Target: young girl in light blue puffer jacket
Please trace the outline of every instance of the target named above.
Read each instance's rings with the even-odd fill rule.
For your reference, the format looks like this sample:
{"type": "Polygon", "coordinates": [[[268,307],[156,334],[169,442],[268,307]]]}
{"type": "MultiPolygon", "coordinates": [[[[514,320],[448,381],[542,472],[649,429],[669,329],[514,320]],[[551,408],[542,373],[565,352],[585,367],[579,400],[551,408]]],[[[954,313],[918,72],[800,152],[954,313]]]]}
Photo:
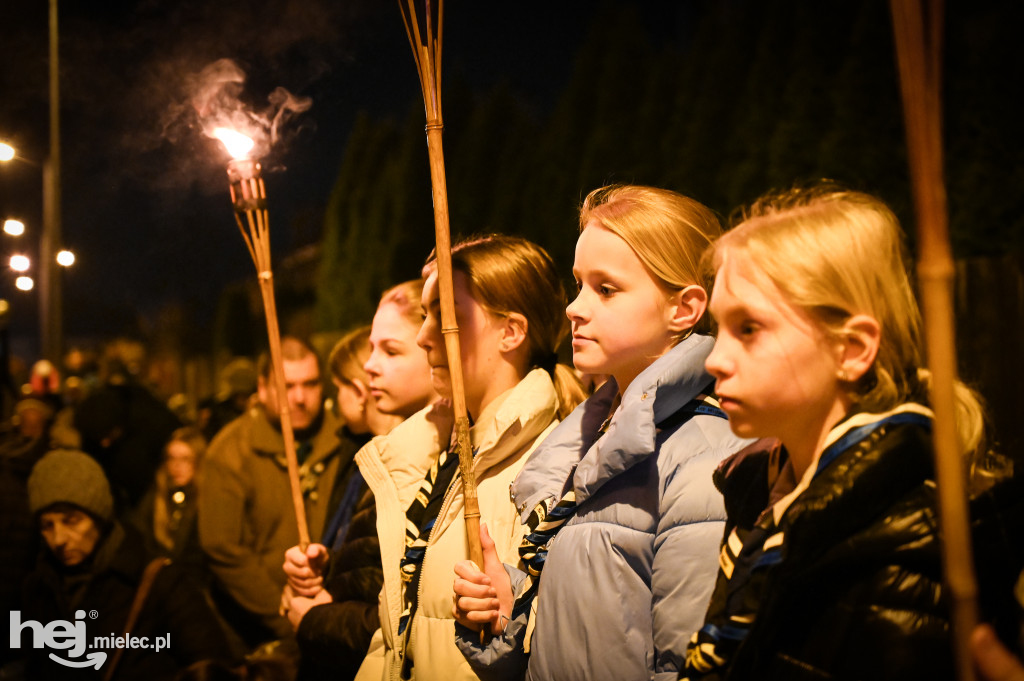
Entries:
{"type": "Polygon", "coordinates": [[[683,665],[688,638],[700,625],[714,584],[725,515],[721,497],[710,478],[717,463],[746,443],[733,435],[711,392],[713,381],[702,365],[714,345],[705,311],[712,276],[701,268],[701,255],[721,230],[713,212],[695,201],[663,189],[621,185],[591,192],[583,205],[573,273],[580,293],[566,310],[573,328],[573,358],[578,371],[609,376],[607,382],[544,441],[526,464],[510,490],[527,530],[520,552],[527,573],[498,563],[484,530],[485,570],[465,560],[456,565],[454,606],[459,647],[481,679],[609,680],[675,678],[683,665]],[[492,635],[481,641],[480,628],[492,635]]]}

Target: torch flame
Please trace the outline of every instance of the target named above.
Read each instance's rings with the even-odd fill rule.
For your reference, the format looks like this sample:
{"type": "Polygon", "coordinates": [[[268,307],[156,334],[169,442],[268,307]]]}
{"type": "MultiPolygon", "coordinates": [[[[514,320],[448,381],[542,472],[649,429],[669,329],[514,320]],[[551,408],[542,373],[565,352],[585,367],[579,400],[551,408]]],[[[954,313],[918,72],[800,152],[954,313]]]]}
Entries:
{"type": "Polygon", "coordinates": [[[236,159],[245,159],[254,146],[254,140],[243,134],[231,129],[222,127],[218,127],[212,131],[212,135],[222,142],[231,156],[236,159]]]}

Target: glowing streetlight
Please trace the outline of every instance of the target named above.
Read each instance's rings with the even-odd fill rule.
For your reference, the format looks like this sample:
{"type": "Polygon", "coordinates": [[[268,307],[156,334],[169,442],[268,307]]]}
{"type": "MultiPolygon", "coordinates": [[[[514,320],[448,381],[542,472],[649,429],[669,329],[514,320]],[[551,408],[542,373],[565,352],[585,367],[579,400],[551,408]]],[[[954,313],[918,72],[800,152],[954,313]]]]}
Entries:
{"type": "Polygon", "coordinates": [[[0,142],[0,162],[7,162],[13,160],[16,154],[15,149],[10,145],[4,142],[0,142]]]}
{"type": "Polygon", "coordinates": [[[3,231],[11,236],[20,236],[24,234],[25,230],[25,226],[22,221],[15,219],[8,219],[4,221],[3,227],[3,231]]]}
{"type": "Polygon", "coordinates": [[[24,291],[28,291],[32,290],[34,286],[34,282],[32,278],[28,276],[18,276],[15,282],[16,287],[20,290],[24,291]]]}
{"type": "Polygon", "coordinates": [[[19,272],[25,272],[29,270],[31,266],[30,260],[27,256],[19,254],[10,256],[9,263],[12,270],[19,272]]]}
{"type": "Polygon", "coordinates": [[[73,252],[65,249],[58,252],[56,256],[56,262],[63,267],[69,267],[73,265],[76,259],[76,258],[73,252]]]}

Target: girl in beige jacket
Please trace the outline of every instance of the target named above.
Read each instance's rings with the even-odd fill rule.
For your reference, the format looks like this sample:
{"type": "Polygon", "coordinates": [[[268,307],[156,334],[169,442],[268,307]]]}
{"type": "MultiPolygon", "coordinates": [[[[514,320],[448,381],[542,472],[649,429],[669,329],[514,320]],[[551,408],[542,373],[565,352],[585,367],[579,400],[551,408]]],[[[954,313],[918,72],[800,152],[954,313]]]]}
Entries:
{"type": "MultiPolygon", "coordinates": [[[[471,435],[482,522],[488,529],[500,561],[517,564],[521,530],[517,512],[509,498],[509,486],[533,449],[584,396],[572,370],[557,363],[556,349],[567,333],[565,293],[550,257],[536,244],[514,237],[493,236],[460,243],[453,248],[455,304],[460,337],[467,408],[472,424],[471,435]]],[[[381,628],[375,634],[356,681],[407,679],[450,681],[476,678],[455,644],[451,591],[453,564],[469,557],[463,512],[463,488],[454,447],[450,447],[451,414],[444,402],[416,414],[387,435],[376,438],[356,455],[360,469],[376,498],[379,535],[385,582],[380,597],[381,628]]],[[[433,261],[424,270],[423,308],[426,316],[417,341],[427,352],[435,388],[445,398],[452,393],[441,329],[437,275],[433,261]]]]}

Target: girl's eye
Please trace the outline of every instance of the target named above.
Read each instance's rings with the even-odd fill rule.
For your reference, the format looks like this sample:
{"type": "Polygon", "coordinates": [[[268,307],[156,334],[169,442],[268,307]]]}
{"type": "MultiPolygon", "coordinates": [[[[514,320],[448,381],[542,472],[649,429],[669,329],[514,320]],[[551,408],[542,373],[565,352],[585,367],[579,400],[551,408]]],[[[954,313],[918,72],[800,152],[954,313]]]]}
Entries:
{"type": "Polygon", "coordinates": [[[755,323],[750,321],[746,321],[741,323],[739,327],[739,332],[741,336],[745,337],[749,337],[753,335],[758,329],[758,325],[755,323]]]}
{"type": "Polygon", "coordinates": [[[575,280],[575,285],[577,293],[583,292],[582,291],[582,284],[579,280],[575,280]]]}
{"type": "Polygon", "coordinates": [[[602,285],[598,287],[598,291],[600,295],[606,297],[610,296],[614,293],[614,289],[607,285],[602,285]]]}

